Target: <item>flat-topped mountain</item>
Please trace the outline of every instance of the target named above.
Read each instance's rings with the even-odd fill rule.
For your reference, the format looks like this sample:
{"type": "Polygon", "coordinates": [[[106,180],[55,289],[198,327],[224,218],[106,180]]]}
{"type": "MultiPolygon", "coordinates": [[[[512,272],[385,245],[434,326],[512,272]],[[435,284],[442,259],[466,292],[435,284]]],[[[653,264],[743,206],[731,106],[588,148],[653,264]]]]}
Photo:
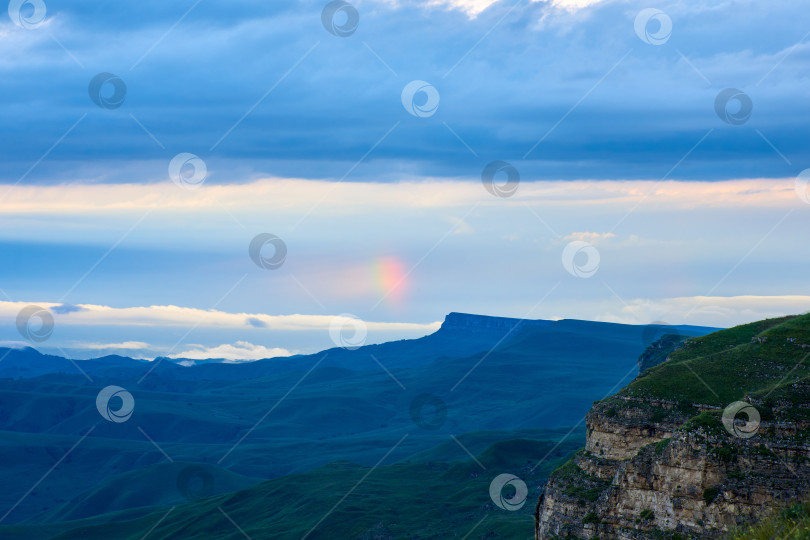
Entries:
{"type": "MultiPolygon", "coordinates": [[[[352,350],[338,347],[312,354],[258,360],[251,362],[229,363],[217,359],[190,362],[186,365],[179,365],[184,359],[157,358],[154,362],[115,355],[86,360],[70,359],[41,353],[34,348],[21,346],[0,348],[0,378],[29,378],[52,373],[80,375],[78,367],[91,376],[115,376],[121,378],[139,378],[147,372],[172,380],[227,380],[250,379],[297,370],[299,366],[324,357],[322,365],[358,370],[377,369],[378,364],[367,362],[371,354],[388,368],[423,366],[443,357],[461,357],[483,352],[506,349],[530,338],[544,338],[548,344],[555,344],[579,337],[625,343],[632,348],[645,347],[661,332],[657,325],[629,325],[564,319],[557,321],[509,318],[451,312],[437,331],[420,338],[365,345],[352,350]]],[[[683,336],[704,335],[714,328],[684,325],[663,327],[667,333],[673,332],[683,336]]]]}
{"type": "Polygon", "coordinates": [[[444,331],[451,330],[481,330],[512,331],[516,330],[525,326],[538,327],[553,324],[553,321],[543,320],[519,319],[503,317],[488,316],[451,312],[446,317],[440,329],[444,331]]]}
{"type": "Polygon", "coordinates": [[[667,360],[642,372],[639,377],[616,395],[596,403],[586,417],[587,433],[586,447],[553,474],[539,501],[536,538],[713,538],[744,527],[810,495],[810,330],[810,315],[760,321],[677,343],[656,344],[655,350],[666,355],[667,360]]]}

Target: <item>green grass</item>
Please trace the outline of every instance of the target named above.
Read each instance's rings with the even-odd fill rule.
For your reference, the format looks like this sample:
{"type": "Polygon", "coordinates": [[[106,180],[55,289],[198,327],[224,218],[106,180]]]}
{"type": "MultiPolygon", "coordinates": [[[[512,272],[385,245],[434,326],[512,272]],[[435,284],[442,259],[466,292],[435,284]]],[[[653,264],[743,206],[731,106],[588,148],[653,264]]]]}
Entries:
{"type": "Polygon", "coordinates": [[[589,474],[576,465],[573,458],[554,471],[554,477],[556,481],[564,485],[563,493],[567,496],[578,500],[580,504],[585,504],[586,501],[591,502],[595,502],[605,490],[608,487],[609,483],[589,474]]]}
{"type": "MultiPolygon", "coordinates": [[[[746,394],[785,385],[786,381],[780,383],[779,378],[791,368],[795,367],[809,351],[800,347],[802,343],[810,343],[810,315],[761,321],[721,331],[701,337],[689,339],[683,347],[673,352],[669,361],[652,368],[622,391],[621,395],[640,397],[651,397],[721,406],[742,398],[746,394]]],[[[790,383],[810,375],[810,364],[800,366],[791,376],[790,383]]]]}
{"type": "Polygon", "coordinates": [[[591,511],[587,513],[583,520],[582,519],[583,524],[587,524],[591,523],[596,524],[600,523],[601,521],[596,513],[591,511]]]}
{"type": "Polygon", "coordinates": [[[718,446],[713,447],[712,451],[722,462],[727,463],[734,463],[737,459],[738,450],[736,446],[724,443],[718,446]]]}
{"type": "Polygon", "coordinates": [[[582,499],[591,502],[595,502],[604,490],[604,487],[587,487],[575,485],[566,487],[564,492],[567,496],[578,499],[582,499]]]}
{"type": "Polygon", "coordinates": [[[662,440],[655,444],[655,451],[656,455],[661,455],[665,452],[664,451],[669,444],[671,440],[671,438],[667,438],[662,440]]]}
{"type": "Polygon", "coordinates": [[[782,511],[774,516],[748,528],[736,531],[727,536],[729,540],[770,540],[774,539],[787,540],[805,540],[810,538],[810,501],[802,504],[797,504],[790,508],[782,511]]]}
{"type": "MultiPolygon", "coordinates": [[[[651,368],[618,393],[618,397],[670,400],[677,403],[676,410],[668,411],[654,407],[650,407],[651,421],[658,422],[670,418],[678,412],[687,412],[693,404],[703,404],[723,408],[733,402],[749,397],[756,404],[762,420],[794,421],[810,419],[810,410],[804,407],[810,388],[810,361],[805,361],[810,355],[810,314],[761,321],[720,331],[701,337],[689,338],[682,347],[672,352],[667,362],[651,368]]],[[[686,425],[685,429],[723,430],[718,414],[702,413],[686,425]]],[[[619,409],[642,406],[613,397],[607,399],[605,407],[614,412],[619,409]]]]}
{"type": "Polygon", "coordinates": [[[666,361],[667,357],[679,348],[683,346],[684,341],[691,338],[688,336],[683,336],[675,334],[665,334],[649,346],[639,358],[639,364],[641,371],[640,376],[644,376],[644,374],[649,368],[660,364],[666,361]]]}
{"type": "Polygon", "coordinates": [[[724,428],[720,418],[720,413],[704,411],[687,421],[682,427],[682,430],[688,432],[695,431],[699,429],[709,433],[720,433],[724,428]]]}

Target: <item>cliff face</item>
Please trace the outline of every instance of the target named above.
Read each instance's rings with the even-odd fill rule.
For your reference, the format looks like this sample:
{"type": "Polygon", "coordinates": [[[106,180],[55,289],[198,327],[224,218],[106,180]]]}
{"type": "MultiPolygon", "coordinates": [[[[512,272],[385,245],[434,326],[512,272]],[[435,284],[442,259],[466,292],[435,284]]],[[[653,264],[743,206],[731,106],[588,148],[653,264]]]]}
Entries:
{"type": "Polygon", "coordinates": [[[810,316],[782,321],[789,328],[781,328],[778,323],[732,329],[689,341],[665,363],[642,375],[618,395],[595,404],[587,416],[587,446],[553,474],[539,503],[536,527],[536,538],[574,537],[579,538],[713,538],[769,515],[774,510],[810,496],[810,378],[803,364],[803,330],[810,339],[810,316]],[[734,419],[734,411],[722,404],[744,399],[736,422],[723,422],[722,417],[734,419]]]}

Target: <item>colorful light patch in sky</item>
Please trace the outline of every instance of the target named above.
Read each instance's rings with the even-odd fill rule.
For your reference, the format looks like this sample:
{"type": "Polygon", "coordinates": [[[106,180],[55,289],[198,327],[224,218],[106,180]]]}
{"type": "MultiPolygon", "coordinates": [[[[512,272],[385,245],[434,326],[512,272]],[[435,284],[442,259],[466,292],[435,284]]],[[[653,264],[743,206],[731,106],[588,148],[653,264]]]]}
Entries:
{"type": "Polygon", "coordinates": [[[404,302],[408,287],[408,270],[404,262],[396,256],[383,256],[374,261],[373,266],[374,281],[377,289],[385,304],[394,307],[401,307],[404,302]]]}

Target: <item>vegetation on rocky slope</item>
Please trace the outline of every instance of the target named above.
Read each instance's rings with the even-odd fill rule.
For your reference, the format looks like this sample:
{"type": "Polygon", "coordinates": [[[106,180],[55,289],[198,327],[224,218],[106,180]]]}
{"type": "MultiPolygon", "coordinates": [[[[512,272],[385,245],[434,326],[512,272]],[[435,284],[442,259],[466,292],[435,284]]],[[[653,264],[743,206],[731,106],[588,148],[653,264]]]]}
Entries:
{"type": "MultiPolygon", "coordinates": [[[[644,354],[640,360],[666,354],[667,360],[644,371],[618,394],[595,404],[588,416],[588,441],[585,450],[551,476],[538,519],[538,537],[623,538],[718,537],[730,529],[749,535],[760,534],[760,529],[744,527],[806,495],[810,489],[807,442],[810,432],[810,314],[756,322],[675,343],[657,343],[658,350],[644,354]],[[728,421],[729,407],[738,402],[749,411],[728,421]],[[750,436],[737,430],[754,429],[750,436]]],[[[743,538],[765,538],[781,524],[763,522],[761,536],[739,536],[743,538]]],[[[804,516],[797,509],[791,517],[773,518],[800,524],[804,516]]]]}
{"type": "Polygon", "coordinates": [[[810,353],[810,315],[764,320],[685,341],[682,347],[671,353],[668,361],[645,372],[617,395],[621,397],[651,398],[724,407],[729,403],[749,395],[753,398],[765,401],[766,408],[772,408],[780,399],[786,402],[781,406],[787,412],[795,413],[795,419],[810,419],[810,410],[799,408],[793,412],[788,405],[799,406],[806,395],[806,386],[810,372],[810,362],[805,361],[810,353]]]}
{"type": "Polygon", "coordinates": [[[786,540],[805,540],[810,538],[810,501],[798,504],[786,509],[756,525],[729,535],[730,540],[771,540],[775,539],[786,540]]]}

